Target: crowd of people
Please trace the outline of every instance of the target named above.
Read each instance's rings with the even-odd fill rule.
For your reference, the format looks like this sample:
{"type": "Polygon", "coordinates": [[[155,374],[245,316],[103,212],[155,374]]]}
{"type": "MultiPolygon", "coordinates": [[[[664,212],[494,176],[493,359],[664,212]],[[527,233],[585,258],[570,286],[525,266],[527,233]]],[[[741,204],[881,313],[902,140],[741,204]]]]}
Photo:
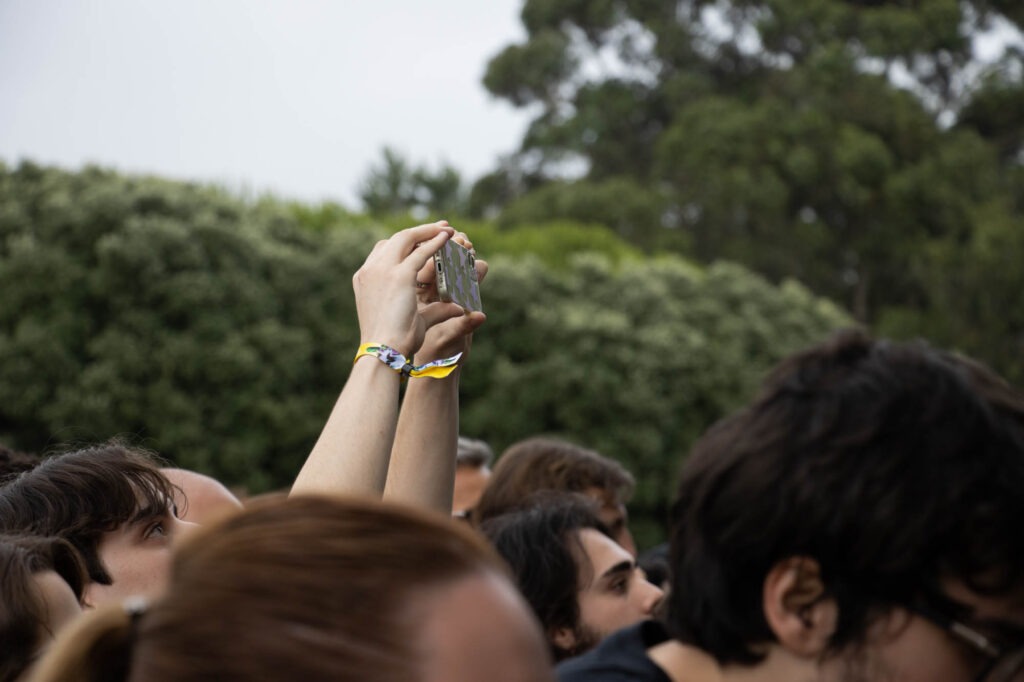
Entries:
{"type": "MultiPolygon", "coordinates": [[[[288,491],[243,500],[208,475],[167,466],[156,454],[113,440],[42,457],[0,449],[0,681],[336,680],[530,682],[628,680],[670,682],[787,681],[1011,682],[1024,679],[1024,397],[981,363],[923,342],[891,342],[848,329],[781,362],[748,405],[713,425],[682,459],[667,545],[638,552],[627,513],[634,477],[613,457],[541,433],[506,448],[496,460],[486,441],[459,436],[459,376],[485,315],[438,300],[432,256],[450,238],[472,249],[470,240],[443,221],[404,230],[377,244],[353,279],[361,339],[350,375],[314,446],[288,491]]],[[[476,259],[478,280],[487,276],[487,261],[476,259]]]]}

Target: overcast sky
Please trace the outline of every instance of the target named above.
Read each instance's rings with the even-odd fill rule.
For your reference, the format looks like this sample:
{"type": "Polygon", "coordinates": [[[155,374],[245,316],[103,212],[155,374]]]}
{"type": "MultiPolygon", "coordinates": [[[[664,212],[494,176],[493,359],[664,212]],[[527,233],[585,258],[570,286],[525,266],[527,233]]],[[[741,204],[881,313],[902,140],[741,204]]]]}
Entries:
{"type": "Polygon", "coordinates": [[[205,180],[256,193],[268,190],[282,196],[305,200],[331,199],[359,209],[356,187],[385,144],[393,146],[413,161],[435,167],[445,159],[471,180],[492,168],[499,155],[516,149],[529,115],[491,98],[480,83],[488,59],[508,44],[521,41],[525,33],[517,17],[522,0],[0,0],[0,159],[10,164],[24,158],[74,169],[90,161],[125,171],[149,172],[173,178],[205,180]]]}

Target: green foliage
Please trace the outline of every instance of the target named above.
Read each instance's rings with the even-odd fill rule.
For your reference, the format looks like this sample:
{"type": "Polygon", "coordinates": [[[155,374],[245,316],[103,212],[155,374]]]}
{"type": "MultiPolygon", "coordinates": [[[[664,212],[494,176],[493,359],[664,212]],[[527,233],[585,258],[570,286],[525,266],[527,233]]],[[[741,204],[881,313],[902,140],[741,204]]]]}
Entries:
{"type": "Polygon", "coordinates": [[[528,194],[507,207],[498,220],[500,226],[541,224],[551,221],[551,216],[573,216],[576,221],[609,227],[622,238],[649,251],[669,243],[672,237],[681,237],[678,232],[663,230],[660,222],[666,203],[658,193],[646,189],[629,178],[611,178],[604,181],[572,183],[552,183],[528,194]]]}
{"type": "MultiPolygon", "coordinates": [[[[952,329],[972,330],[977,354],[1011,373],[1004,337],[1021,338],[1024,327],[972,327],[979,320],[966,305],[951,306],[945,280],[950,254],[983,258],[971,245],[1024,216],[1020,192],[1024,165],[1024,50],[1011,43],[994,63],[982,63],[974,52],[983,32],[1001,24],[1019,32],[1024,18],[1019,3],[985,0],[935,0],[921,4],[856,0],[698,0],[688,3],[612,0],[525,0],[521,16],[527,39],[494,55],[482,82],[494,94],[534,114],[519,151],[473,187],[471,209],[502,224],[559,220],[606,225],[648,253],[668,248],[707,264],[723,259],[742,263],[777,283],[792,278],[847,307],[861,323],[908,333],[944,332],[937,342],[959,346],[952,329]],[[955,323],[940,318],[963,314],[955,323]]],[[[964,299],[1013,296],[1003,279],[976,277],[964,283],[976,288],[959,292],[964,299]]]]}
{"type": "MultiPolygon", "coordinates": [[[[103,440],[119,434],[135,438],[180,465],[203,471],[256,492],[288,485],[308,453],[348,373],[358,334],[350,279],[377,239],[406,225],[395,215],[378,224],[332,205],[310,206],[264,199],[249,204],[211,188],[115,174],[95,167],[72,173],[25,163],[14,169],[0,166],[0,375],[0,442],[33,452],[64,442],[103,440]]],[[[462,431],[489,440],[499,451],[514,440],[540,433],[559,434],[621,459],[638,477],[635,509],[644,542],[656,542],[678,466],[692,441],[708,424],[746,400],[764,371],[786,354],[849,322],[842,312],[791,281],[777,287],[737,265],[721,263],[704,270],[676,256],[648,257],[607,228],[566,222],[510,227],[452,220],[470,235],[491,266],[482,294],[489,321],[477,336],[463,382],[462,431]]]]}
{"type": "Polygon", "coordinates": [[[981,208],[977,220],[980,227],[964,243],[953,245],[943,242],[933,243],[930,248],[930,266],[923,269],[935,304],[945,314],[928,315],[912,308],[895,307],[885,310],[878,326],[889,335],[906,337],[924,335],[941,341],[974,357],[985,358],[1016,385],[1024,384],[1024,311],[1020,304],[1020,292],[1024,290],[1024,271],[1019,266],[1024,249],[1024,217],[1009,217],[1005,206],[991,205],[981,208]]]}
{"type": "Polygon", "coordinates": [[[474,244],[480,254],[489,258],[489,254],[499,254],[505,256],[533,256],[543,262],[545,266],[556,269],[565,267],[575,254],[582,252],[599,253],[615,264],[627,260],[638,260],[644,257],[640,250],[625,242],[612,231],[601,225],[585,225],[564,221],[524,225],[508,229],[501,229],[485,224],[460,222],[456,225],[471,236],[474,244]]]}
{"type": "Polygon", "coordinates": [[[308,452],[348,370],[349,350],[357,340],[350,278],[372,243],[366,232],[315,233],[299,228],[287,208],[266,203],[250,206],[208,188],[144,178],[126,178],[93,167],[76,174],[25,164],[0,174],[0,340],[0,439],[34,451],[59,442],[102,440],[121,433],[143,440],[180,465],[209,472],[231,483],[259,490],[287,484],[308,452]]]}
{"type": "Polygon", "coordinates": [[[784,356],[850,321],[837,307],[816,298],[794,281],[777,288],[739,266],[722,263],[704,271],[674,256],[651,259],[626,259],[615,265],[605,255],[576,252],[564,266],[552,269],[533,257],[494,257],[485,287],[486,327],[474,342],[472,363],[464,379],[462,431],[488,439],[499,451],[515,440],[541,432],[568,438],[621,460],[638,479],[637,491],[630,509],[640,522],[642,544],[660,539],[667,504],[673,495],[677,469],[693,441],[711,423],[749,399],[765,371],[784,356]]]}
{"type": "Polygon", "coordinates": [[[385,148],[382,152],[381,164],[370,168],[360,186],[359,195],[367,211],[376,217],[414,213],[424,214],[451,214],[463,211],[466,200],[460,173],[448,164],[444,164],[435,172],[424,166],[414,167],[395,149],[385,148]]]}

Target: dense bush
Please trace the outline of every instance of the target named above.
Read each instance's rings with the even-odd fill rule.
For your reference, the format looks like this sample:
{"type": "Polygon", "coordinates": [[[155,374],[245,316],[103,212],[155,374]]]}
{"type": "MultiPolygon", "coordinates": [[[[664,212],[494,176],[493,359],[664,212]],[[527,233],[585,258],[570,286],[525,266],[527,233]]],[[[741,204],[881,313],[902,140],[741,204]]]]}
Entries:
{"type": "MultiPolygon", "coordinates": [[[[365,218],[267,200],[248,202],[208,187],[121,175],[93,167],[74,173],[26,164],[0,172],[0,442],[39,452],[57,444],[127,435],[181,465],[202,470],[255,492],[288,485],[311,447],[348,372],[358,335],[350,279],[376,239],[394,226],[368,226],[365,218]]],[[[781,357],[848,322],[840,310],[793,284],[775,287],[741,267],[724,263],[701,270],[677,257],[646,258],[604,232],[565,224],[549,230],[547,240],[535,232],[497,232],[481,224],[477,242],[492,264],[483,294],[488,322],[475,341],[463,388],[463,432],[489,440],[499,451],[516,439],[541,432],[564,436],[620,459],[638,476],[636,512],[654,525],[671,493],[675,470],[691,442],[709,423],[748,398],[762,373],[781,357]]],[[[656,524],[640,540],[657,538],[656,524]]]]}
{"type": "Polygon", "coordinates": [[[91,441],[124,434],[151,446],[170,459],[257,491],[285,484],[294,476],[346,376],[357,334],[350,279],[372,243],[367,231],[314,233],[300,228],[295,219],[266,202],[252,206],[208,188],[144,178],[128,178],[94,168],[75,174],[25,164],[0,173],[0,382],[0,438],[24,449],[39,450],[68,441],[91,441]]]}

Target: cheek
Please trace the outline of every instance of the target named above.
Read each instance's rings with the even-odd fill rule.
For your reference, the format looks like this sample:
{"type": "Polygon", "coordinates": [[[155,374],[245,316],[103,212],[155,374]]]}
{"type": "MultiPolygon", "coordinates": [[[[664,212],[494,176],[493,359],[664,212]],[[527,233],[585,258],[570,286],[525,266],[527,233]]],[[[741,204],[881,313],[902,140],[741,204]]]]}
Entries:
{"type": "Polygon", "coordinates": [[[590,593],[580,596],[580,617],[582,624],[603,635],[610,633],[639,621],[644,617],[631,603],[628,599],[620,595],[608,594],[595,594],[590,593]]]}
{"type": "MultiPolygon", "coordinates": [[[[972,682],[977,663],[969,660],[969,655],[942,630],[913,617],[898,633],[876,639],[859,654],[860,665],[848,665],[847,670],[857,668],[862,674],[861,679],[884,680],[895,682],[972,682]]],[[[850,679],[859,679],[851,675],[850,679]]]]}
{"type": "Polygon", "coordinates": [[[171,557],[170,549],[165,547],[151,549],[133,548],[129,550],[112,551],[101,557],[113,581],[111,586],[97,586],[100,596],[123,598],[134,596],[154,597],[162,591],[166,585],[171,557]]]}

